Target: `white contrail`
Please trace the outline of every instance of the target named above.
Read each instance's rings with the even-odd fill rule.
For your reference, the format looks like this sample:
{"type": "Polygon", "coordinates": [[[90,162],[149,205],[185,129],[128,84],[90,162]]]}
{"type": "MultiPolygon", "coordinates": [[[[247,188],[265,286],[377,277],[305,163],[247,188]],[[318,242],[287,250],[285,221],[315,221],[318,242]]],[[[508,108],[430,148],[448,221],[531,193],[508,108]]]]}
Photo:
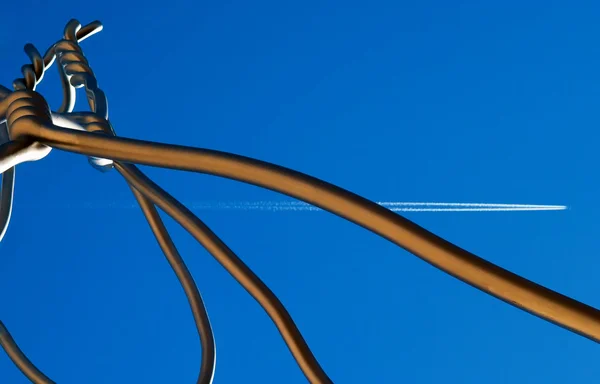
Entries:
{"type": "MultiPolygon", "coordinates": [[[[480,212],[503,211],[540,211],[563,210],[567,209],[567,206],[561,205],[518,204],[467,203],[420,202],[394,202],[386,201],[376,203],[396,212],[480,212]]],[[[265,201],[251,202],[248,201],[244,202],[194,203],[188,205],[190,209],[229,210],[252,210],[275,211],[320,211],[321,209],[304,202],[296,201],[285,201],[281,202],[271,201],[265,201]]]]}
{"type": "MultiPolygon", "coordinates": [[[[496,212],[535,211],[555,211],[569,209],[564,205],[516,204],[476,203],[469,203],[421,202],[404,202],[382,201],[376,203],[395,212],[496,212]]],[[[322,209],[300,201],[257,201],[211,202],[183,202],[190,210],[231,210],[254,211],[321,211],[322,209]]],[[[67,203],[68,208],[109,209],[131,209],[137,207],[137,203],[133,202],[95,202],[67,203]]]]}
{"type": "Polygon", "coordinates": [[[496,212],[503,211],[507,212],[524,211],[543,211],[564,210],[568,208],[564,206],[550,206],[546,207],[542,206],[540,207],[498,207],[466,208],[390,208],[391,211],[398,212],[490,212],[494,211],[496,212]]]}
{"type": "Polygon", "coordinates": [[[533,208],[540,207],[538,208],[557,207],[566,208],[565,206],[559,205],[545,205],[523,204],[508,204],[486,203],[455,203],[433,202],[378,202],[378,204],[389,206],[442,206],[465,207],[496,207],[519,208],[533,208]]]}

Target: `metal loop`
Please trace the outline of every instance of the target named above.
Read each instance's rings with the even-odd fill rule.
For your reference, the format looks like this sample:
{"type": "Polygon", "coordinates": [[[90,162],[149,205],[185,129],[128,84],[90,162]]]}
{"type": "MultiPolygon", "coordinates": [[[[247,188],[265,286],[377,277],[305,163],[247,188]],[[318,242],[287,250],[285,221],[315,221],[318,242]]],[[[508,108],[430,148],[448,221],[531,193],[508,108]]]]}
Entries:
{"type": "MultiPolygon", "coordinates": [[[[0,242],[1,242],[7,230],[10,220],[12,212],[13,196],[14,188],[15,170],[14,167],[6,170],[2,175],[2,180],[0,190],[0,242]]],[[[0,123],[0,140],[2,144],[0,148],[5,144],[9,142],[9,137],[6,122],[0,123]]]]}
{"type": "Polygon", "coordinates": [[[81,25],[79,21],[75,19],[71,19],[67,24],[64,31],[64,39],[69,40],[77,42],[77,34],[81,28],[81,25]]]}

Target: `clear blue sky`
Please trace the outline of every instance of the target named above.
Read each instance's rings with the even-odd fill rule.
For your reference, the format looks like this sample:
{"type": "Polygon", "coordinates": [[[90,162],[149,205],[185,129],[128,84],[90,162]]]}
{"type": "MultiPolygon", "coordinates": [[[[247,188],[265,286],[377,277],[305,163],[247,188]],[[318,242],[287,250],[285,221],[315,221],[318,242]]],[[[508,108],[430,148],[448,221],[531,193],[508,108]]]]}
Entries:
{"type": "MultiPolygon", "coordinates": [[[[81,44],[106,95],[114,128],[121,136],[230,151],[287,166],[337,184],[373,200],[557,204],[571,207],[559,212],[409,213],[408,218],[465,248],[526,277],[594,306],[600,306],[597,158],[600,92],[600,6],[597,2],[521,1],[322,2],[206,2],[171,0],[166,2],[118,1],[88,2],[23,0],[3,3],[0,30],[0,83],[9,86],[27,60],[22,45],[32,41],[42,52],[59,38],[69,18],[103,21],[104,31],[81,44]]],[[[288,308],[325,370],[336,383],[589,383],[599,378],[598,345],[504,304],[444,274],[396,246],[325,212],[197,211],[200,215],[270,286],[288,308]]],[[[135,201],[118,173],[100,174],[82,157],[54,150],[45,160],[18,167],[13,221],[0,247],[0,317],[34,363],[57,383],[194,383],[201,353],[188,303],[139,209],[122,207],[135,201]]],[[[198,243],[170,220],[166,222],[207,303],[217,342],[216,384],[306,382],[268,316],[198,243]]],[[[150,176],[183,202],[288,199],[274,193],[209,176],[144,168],[150,176]]],[[[0,383],[16,384],[27,382],[4,353],[0,353],[0,383]]],[[[62,93],[53,67],[39,89],[56,109],[62,93]]]]}

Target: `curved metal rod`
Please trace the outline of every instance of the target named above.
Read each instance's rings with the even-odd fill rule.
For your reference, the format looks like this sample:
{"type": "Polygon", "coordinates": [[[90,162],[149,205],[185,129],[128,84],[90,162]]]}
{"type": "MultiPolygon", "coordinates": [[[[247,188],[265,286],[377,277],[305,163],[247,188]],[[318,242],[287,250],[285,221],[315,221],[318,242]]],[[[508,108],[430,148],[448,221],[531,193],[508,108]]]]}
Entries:
{"type": "MultiPolygon", "coordinates": [[[[197,382],[197,384],[211,384],[214,378],[216,354],[214,338],[209,319],[200,294],[193,279],[170,237],[157,211],[150,201],[130,184],[131,189],[139,204],[154,234],[170,265],[180,282],[189,301],[201,341],[202,354],[201,367],[197,382]]],[[[38,369],[37,369],[20,349],[2,322],[0,320],[0,345],[6,352],[13,362],[33,384],[56,384],[38,369]]],[[[14,167],[3,174],[4,178],[14,167]]]]}
{"type": "MultiPolygon", "coordinates": [[[[41,144],[31,143],[24,140],[16,140],[14,141],[7,141],[0,145],[0,168],[5,170],[2,174],[2,180],[0,188],[0,241],[2,240],[7,231],[12,213],[15,178],[15,168],[14,164],[18,164],[24,161],[31,161],[38,157],[36,155],[41,144]]],[[[0,123],[0,136],[2,136],[1,132],[6,123],[0,123]]]]}
{"type": "Polygon", "coordinates": [[[24,355],[2,322],[0,320],[0,345],[6,352],[12,361],[31,382],[35,384],[55,384],[55,382],[50,379],[34,366],[28,358],[24,355]]]}
{"type": "MultiPolygon", "coordinates": [[[[131,187],[132,191],[138,202],[156,238],[168,261],[180,282],[189,301],[201,341],[202,354],[201,367],[197,384],[209,384],[213,381],[216,359],[214,338],[209,319],[200,294],[193,279],[170,237],[155,207],[135,188],[131,187]]],[[[1,321],[0,322],[0,344],[18,368],[35,384],[55,384],[51,380],[38,370],[27,358],[19,348],[1,321]]],[[[7,174],[10,170],[3,174],[3,178],[7,174]]]]}
{"type": "Polygon", "coordinates": [[[512,305],[600,343],[600,311],[592,307],[537,284],[485,260],[439,237],[407,219],[369,200],[329,183],[293,170],[265,162],[237,155],[212,150],[165,144],[125,138],[104,136],[96,133],[82,132],[38,124],[24,120],[22,124],[15,122],[13,136],[30,136],[49,146],[66,151],[127,162],[215,175],[245,182],[285,194],[322,208],[359,225],[387,239],[460,280],[512,305]]]}
{"type": "Polygon", "coordinates": [[[332,383],[317,361],[290,315],[278,298],[252,270],[200,219],[146,176],[133,165],[115,162],[115,169],[125,177],[132,187],[136,189],[186,229],[227,270],[256,300],[263,307],[278,329],[299,366],[309,381],[315,384],[332,383]]]}
{"type": "Polygon", "coordinates": [[[208,315],[201,296],[192,276],[186,266],[170,236],[154,205],[139,191],[130,185],[131,189],[143,212],[161,248],[184,290],[192,311],[201,344],[201,361],[197,384],[211,384],[214,378],[216,358],[215,343],[213,333],[208,315]]]}
{"type": "Polygon", "coordinates": [[[9,169],[2,174],[2,180],[0,192],[0,242],[2,241],[7,231],[12,214],[15,171],[15,167],[9,169]]]}
{"type": "MultiPolygon", "coordinates": [[[[1,242],[8,228],[12,212],[13,198],[15,175],[15,168],[11,167],[2,174],[2,180],[0,188],[0,240],[1,242]]],[[[3,144],[8,142],[9,140],[6,122],[0,124],[0,140],[3,144]]],[[[7,149],[5,145],[4,149],[20,150],[23,147],[15,147],[14,144],[9,144],[7,149]]],[[[1,145],[0,147],[0,158],[2,153],[1,145]]]]}

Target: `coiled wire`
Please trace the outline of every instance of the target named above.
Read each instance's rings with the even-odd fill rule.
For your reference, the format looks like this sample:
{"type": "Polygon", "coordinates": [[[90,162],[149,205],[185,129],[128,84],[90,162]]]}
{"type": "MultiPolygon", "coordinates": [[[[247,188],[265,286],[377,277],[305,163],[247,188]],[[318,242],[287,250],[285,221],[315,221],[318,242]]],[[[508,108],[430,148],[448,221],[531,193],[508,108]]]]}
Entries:
{"type": "MultiPolygon", "coordinates": [[[[56,44],[51,46],[42,57],[36,47],[32,44],[26,44],[24,50],[32,63],[21,66],[23,77],[13,80],[13,90],[35,90],[37,85],[41,82],[47,69],[52,66],[56,58],[56,44]]],[[[13,195],[15,180],[15,167],[11,167],[2,173],[2,181],[0,187],[0,242],[7,231],[12,213],[13,195]]],[[[74,35],[79,43],[102,30],[102,25],[99,21],[95,21],[83,27],[75,20],[71,20],[65,29],[65,35],[72,39],[74,35]]],[[[59,73],[63,91],[63,101],[61,107],[57,110],[61,113],[72,112],[75,104],[75,93],[74,88],[70,86],[66,74],[59,67],[59,73]]],[[[5,114],[0,113],[0,144],[8,142],[10,138],[5,114]]],[[[4,100],[12,91],[0,85],[0,101],[4,100]]]]}
{"type": "MultiPolygon", "coordinates": [[[[66,121],[71,128],[81,129],[113,135],[114,131],[108,119],[107,101],[103,91],[98,88],[96,79],[78,43],[87,37],[101,30],[101,24],[95,22],[81,29],[81,24],[76,20],[70,20],[65,29],[64,38],[49,49],[43,59],[33,44],[26,44],[25,50],[32,63],[22,67],[23,78],[16,79],[13,83],[14,93],[1,86],[0,91],[0,115],[2,119],[0,137],[5,142],[0,147],[0,157],[2,161],[18,156],[23,156],[23,151],[29,148],[22,144],[31,141],[26,138],[10,141],[10,128],[14,122],[22,118],[33,119],[38,123],[52,124],[53,120],[66,121]],[[63,103],[54,118],[42,96],[33,91],[42,79],[45,71],[57,58],[63,89],[63,103]],[[91,112],[77,113],[70,119],[75,102],[75,88],[85,87],[87,97],[91,112]]],[[[184,290],[189,302],[200,338],[202,351],[201,366],[197,384],[211,384],[214,376],[216,358],[214,338],[207,312],[198,289],[193,279],[170,237],[154,205],[147,200],[144,195],[132,187],[133,192],[161,248],[184,290]]],[[[2,322],[0,322],[0,344],[19,369],[35,384],[53,384],[53,382],[31,363],[20,349],[2,322]]],[[[14,181],[14,167],[10,167],[3,174],[0,201],[0,241],[6,230],[11,216],[14,181]]],[[[33,141],[37,150],[44,152],[39,146],[47,148],[46,155],[51,148],[33,141]]],[[[96,157],[90,157],[90,162],[104,160],[96,157]]],[[[37,160],[41,157],[29,156],[29,160],[37,160]]],[[[99,166],[106,168],[106,163],[99,166]]]]}
{"type": "MultiPolygon", "coordinates": [[[[396,244],[462,281],[508,303],[600,343],[600,310],[546,288],[489,262],[441,238],[403,217],[375,203],[332,184],[284,167],[237,155],[217,151],[116,137],[108,124],[89,120],[91,132],[67,129],[42,120],[27,120],[27,110],[18,112],[21,118],[8,120],[11,136],[15,141],[0,145],[0,159],[18,151],[19,140],[35,140],[48,146],[88,156],[98,156],[114,160],[117,170],[125,177],[166,254],[170,262],[178,263],[170,241],[154,207],[158,206],[176,220],[198,240],[264,308],[274,321],[300,367],[310,382],[318,384],[331,382],[308,347],[286,310],[273,293],[202,221],[138,170],[132,163],[211,174],[252,184],[291,196],[329,211],[361,226],[396,244]]],[[[34,369],[12,340],[3,325],[0,329],[0,343],[28,377],[34,376],[35,383],[48,383],[42,373],[34,369]]],[[[80,73],[91,75],[73,43],[60,46],[69,52],[66,57],[79,63],[65,76],[67,80],[75,78],[74,85],[88,84],[80,73]]],[[[23,71],[24,77],[19,86],[35,83],[39,69],[32,58],[32,67],[23,71]]],[[[80,33],[75,23],[70,23],[65,41],[80,33]]],[[[183,283],[192,277],[184,270],[180,270],[178,276],[183,283]]],[[[33,96],[34,90],[20,90],[40,104],[40,97],[33,96]]],[[[85,121],[85,115],[74,116],[75,120],[85,121]]],[[[184,286],[189,301],[192,290],[184,286]]],[[[212,374],[201,376],[212,380],[212,374]]],[[[0,113],[4,104],[0,100],[0,113]]],[[[38,63],[40,59],[32,53],[38,63]]],[[[201,301],[195,300],[199,308],[201,301]]]]}

